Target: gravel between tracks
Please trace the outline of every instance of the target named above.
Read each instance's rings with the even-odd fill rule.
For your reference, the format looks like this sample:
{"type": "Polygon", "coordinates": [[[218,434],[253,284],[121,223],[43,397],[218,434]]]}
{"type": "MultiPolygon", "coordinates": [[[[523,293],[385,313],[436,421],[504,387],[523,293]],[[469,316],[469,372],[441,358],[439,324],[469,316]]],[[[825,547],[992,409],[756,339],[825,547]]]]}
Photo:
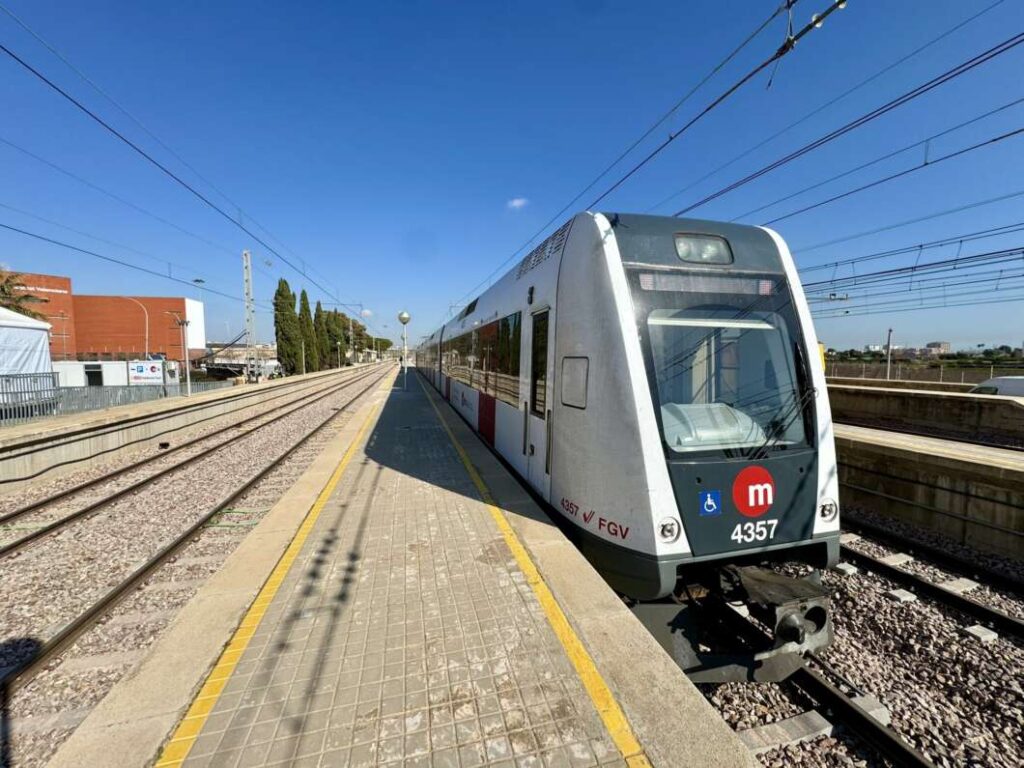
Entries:
{"type": "MultiPolygon", "coordinates": [[[[234,512],[216,517],[176,559],[168,562],[137,590],[125,598],[107,617],[77,640],[62,656],[16,693],[10,712],[14,724],[13,746],[19,768],[33,768],[45,762],[116,682],[131,671],[177,612],[216,570],[265,513],[297,479],[326,444],[351,417],[351,408],[281,463],[233,505],[234,512]]],[[[197,471],[185,470],[165,479],[178,478],[175,488],[143,489],[89,520],[88,535],[61,533],[0,565],[0,577],[7,586],[8,574],[18,574],[19,589],[30,598],[18,600],[23,609],[0,608],[0,622],[7,638],[19,636],[11,618],[36,629],[37,636],[54,630],[102,592],[96,572],[76,576],[73,569],[59,567],[70,557],[91,558],[93,563],[103,562],[103,587],[111,586],[202,512],[274,457],[374,379],[368,378],[232,446],[230,458],[202,462],[197,471]],[[27,594],[24,586],[45,573],[49,579],[69,577],[79,587],[43,593],[39,586],[27,594]],[[170,491],[179,502],[173,507],[157,505],[151,509],[167,512],[156,521],[147,519],[152,505],[170,491]],[[116,513],[119,531],[132,526],[133,537],[112,536],[109,523],[116,513]]]]}
{"type": "MultiPolygon", "coordinates": [[[[160,451],[151,447],[141,446],[136,450],[130,450],[110,459],[64,475],[50,478],[44,473],[30,485],[19,488],[14,493],[4,493],[4,486],[0,485],[0,514],[4,514],[31,503],[45,499],[57,493],[120,469],[160,451]]],[[[328,383],[339,384],[343,379],[328,376],[324,380],[315,380],[305,385],[287,388],[273,398],[243,408],[234,413],[226,414],[210,421],[171,432],[164,438],[173,445],[191,440],[220,435],[240,422],[253,419],[256,413],[320,389],[328,383]]],[[[190,448],[168,456],[168,463],[184,456],[190,448]]],[[[145,471],[151,472],[162,463],[159,459],[145,466],[145,471]]]]}
{"type": "Polygon", "coordinates": [[[890,531],[901,538],[913,541],[948,552],[976,565],[980,572],[993,571],[1007,575],[1024,583],[1024,561],[982,552],[940,534],[912,525],[894,517],[881,514],[862,505],[843,508],[844,518],[854,523],[859,519],[890,531]]]}
{"type": "MultiPolygon", "coordinates": [[[[898,585],[868,572],[849,577],[832,572],[824,574],[824,584],[831,592],[835,638],[833,646],[821,655],[841,674],[876,697],[890,709],[895,730],[939,766],[1015,767],[1024,764],[1024,647],[1003,637],[987,645],[961,635],[961,629],[976,622],[926,599],[901,605],[884,595],[898,585]]],[[[709,700],[737,731],[772,722],[809,709],[810,705],[792,684],[750,684],[699,686],[709,700]]],[[[774,768],[796,764],[811,766],[875,766],[887,763],[850,733],[832,738],[820,738],[798,745],[772,750],[758,756],[760,764],[774,768]]],[[[983,586],[970,594],[981,601],[995,594],[1003,609],[1021,606],[1018,598],[999,594],[983,586]]],[[[866,538],[852,545],[876,557],[891,554],[892,550],[866,538]]],[[[927,562],[915,561],[919,569],[941,582],[954,576],[927,562]]]]}

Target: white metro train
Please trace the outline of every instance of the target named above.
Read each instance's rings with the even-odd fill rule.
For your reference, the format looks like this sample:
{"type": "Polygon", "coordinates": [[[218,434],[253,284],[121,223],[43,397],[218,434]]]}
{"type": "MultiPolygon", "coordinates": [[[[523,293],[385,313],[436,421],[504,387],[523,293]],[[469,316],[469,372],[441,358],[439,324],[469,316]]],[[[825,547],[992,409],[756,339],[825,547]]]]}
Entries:
{"type": "Polygon", "coordinates": [[[712,569],[787,560],[821,568],[835,563],[839,549],[838,481],[830,408],[811,315],[789,250],[777,233],[761,228],[688,219],[587,212],[574,217],[416,349],[416,368],[567,525],[562,525],[611,586],[631,599],[652,600],[671,595],[712,569]]]}

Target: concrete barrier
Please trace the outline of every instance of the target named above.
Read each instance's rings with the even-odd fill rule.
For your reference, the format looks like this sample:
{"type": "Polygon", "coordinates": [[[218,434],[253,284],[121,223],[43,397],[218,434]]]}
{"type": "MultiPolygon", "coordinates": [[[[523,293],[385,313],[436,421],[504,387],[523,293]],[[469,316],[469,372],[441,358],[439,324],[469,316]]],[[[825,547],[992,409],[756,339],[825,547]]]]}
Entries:
{"type": "Polygon", "coordinates": [[[121,460],[130,453],[142,456],[161,450],[161,444],[176,445],[194,435],[200,428],[237,422],[253,416],[266,406],[272,406],[302,388],[315,387],[354,370],[348,368],[286,378],[262,384],[232,387],[186,398],[172,398],[54,418],[0,429],[0,495],[9,495],[32,483],[48,482],[56,478],[102,463],[121,460]]]}
{"type": "Polygon", "coordinates": [[[975,383],[944,382],[928,381],[893,380],[845,377],[827,377],[828,386],[837,385],[856,386],[889,389],[907,389],[923,391],[952,392],[966,393],[976,385],[975,383]]]}
{"type": "Polygon", "coordinates": [[[833,418],[837,422],[1002,446],[1019,448],[1024,447],[1024,398],[967,394],[959,393],[837,385],[830,382],[828,388],[833,418]]]}
{"type": "Polygon", "coordinates": [[[1024,557],[1024,454],[1018,451],[963,444],[945,440],[837,424],[835,429],[842,503],[845,507],[859,505],[946,536],[984,552],[1017,558],[1024,557]]]}

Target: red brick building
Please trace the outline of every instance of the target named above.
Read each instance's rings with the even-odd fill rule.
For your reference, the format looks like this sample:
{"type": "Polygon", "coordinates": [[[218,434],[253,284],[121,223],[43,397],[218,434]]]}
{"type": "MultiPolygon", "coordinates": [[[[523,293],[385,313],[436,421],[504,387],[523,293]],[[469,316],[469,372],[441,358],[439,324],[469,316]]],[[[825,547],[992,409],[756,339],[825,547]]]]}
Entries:
{"type": "Polygon", "coordinates": [[[163,354],[169,359],[182,360],[182,334],[176,318],[188,321],[185,338],[190,358],[201,356],[206,348],[204,308],[202,302],[182,297],[106,296],[73,294],[70,278],[66,277],[23,273],[21,278],[26,292],[45,300],[45,304],[34,305],[33,309],[51,323],[50,351],[52,360],[77,359],[93,359],[108,360],[144,358],[146,354],[163,354]]]}
{"type": "Polygon", "coordinates": [[[51,360],[76,359],[77,349],[77,339],[75,331],[73,299],[70,277],[33,274],[22,274],[21,279],[25,286],[25,292],[43,300],[47,303],[31,305],[31,308],[51,324],[50,341],[51,360]]]}

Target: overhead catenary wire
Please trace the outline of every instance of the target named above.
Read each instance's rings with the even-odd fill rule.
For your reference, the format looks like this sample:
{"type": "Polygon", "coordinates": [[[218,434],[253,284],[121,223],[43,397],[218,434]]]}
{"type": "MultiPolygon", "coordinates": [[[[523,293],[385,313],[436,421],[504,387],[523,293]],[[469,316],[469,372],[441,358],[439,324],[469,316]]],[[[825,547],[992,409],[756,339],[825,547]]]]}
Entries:
{"type": "Polygon", "coordinates": [[[790,249],[795,254],[801,254],[877,234],[967,211],[1024,196],[1024,188],[1015,191],[946,209],[875,228],[858,232],[807,246],[790,249]]]}
{"type": "Polygon", "coordinates": [[[288,266],[330,297],[337,299],[337,295],[307,274],[242,223],[234,219],[230,214],[185,180],[82,103],[5,45],[0,42],[0,52],[2,52],[61,96],[163,173],[225,219],[237,227],[288,266]]]}
{"type": "Polygon", "coordinates": [[[967,306],[980,306],[1024,301],[1024,294],[994,298],[992,294],[998,295],[999,291],[985,290],[979,291],[973,291],[960,294],[950,294],[941,301],[931,301],[931,303],[920,303],[914,306],[884,306],[878,307],[868,306],[858,310],[831,310],[827,313],[819,312],[813,312],[816,319],[832,319],[850,317],[859,317],[878,314],[892,314],[905,312],[962,307],[967,306]],[[982,296],[986,298],[979,298],[966,301],[957,301],[968,296],[982,296]]]}
{"type": "Polygon", "coordinates": [[[201,277],[208,277],[190,267],[184,265],[142,250],[86,232],[8,204],[0,202],[0,208],[10,211],[34,220],[110,246],[130,252],[158,263],[168,265],[168,275],[172,266],[189,273],[201,277]]]}
{"type": "Polygon", "coordinates": [[[902,57],[881,69],[834,97],[727,161],[664,198],[645,211],[649,213],[653,211],[752,154],[758,150],[869,84],[933,46],[1002,4],[1006,0],[996,0],[995,2],[954,25],[902,57]]]}
{"type": "Polygon", "coordinates": [[[0,143],[105,196],[148,217],[165,225],[210,247],[236,256],[235,251],[224,245],[210,240],[196,233],[186,229],[135,203],[35,153],[4,138],[0,137],[0,143]]]}
{"type": "Polygon", "coordinates": [[[603,178],[615,168],[656,130],[674,115],[679,109],[769,26],[782,13],[793,8],[801,0],[785,0],[729,53],[713,67],[660,117],[571,199],[545,222],[524,242],[482,280],[458,299],[452,306],[457,306],[486,284],[510,262],[518,256],[553,224],[558,220],[603,178]]]}
{"type": "MultiPolygon", "coordinates": [[[[184,285],[194,289],[196,285],[189,280],[170,275],[119,259],[36,233],[6,224],[0,223],[0,229],[15,233],[105,261],[160,278],[184,285]]],[[[204,285],[202,291],[235,301],[245,303],[243,298],[204,285]]],[[[262,301],[258,303],[266,304],[270,303],[262,301]]]]}
{"type": "Polygon", "coordinates": [[[854,119],[753,172],[678,210],[672,215],[681,216],[752,182],[887,114],[892,111],[967,73],[1024,43],[1024,32],[1019,32],[987,50],[968,59],[956,66],[854,119]]]}
{"type": "MultiPolygon", "coordinates": [[[[993,283],[999,286],[1006,282],[1024,279],[1024,271],[1013,271],[1006,268],[1001,269],[970,271],[965,274],[958,274],[956,283],[950,283],[946,272],[936,277],[919,277],[915,275],[901,281],[891,281],[892,290],[879,290],[879,288],[887,288],[890,284],[863,286],[844,292],[844,301],[873,301],[879,298],[889,296],[905,296],[946,290],[950,286],[960,288],[964,286],[993,283]]],[[[958,270],[951,270],[948,272],[958,272],[958,270]]],[[[1016,261],[1021,262],[1020,257],[1016,261]]]]}
{"type": "Polygon", "coordinates": [[[980,149],[987,148],[1006,140],[1016,137],[1024,133],[1024,128],[1019,128],[974,144],[970,146],[930,159],[925,159],[919,164],[903,170],[872,181],[817,202],[802,207],[771,219],[763,224],[771,225],[849,197],[864,191],[875,188],[892,181],[908,176],[921,170],[931,168],[948,160],[955,159],[980,149]]]}
{"type": "Polygon", "coordinates": [[[893,249],[889,249],[821,264],[799,267],[798,272],[803,273],[828,269],[837,269],[843,266],[931,249],[960,243],[964,243],[1024,231],[1024,220],[1015,223],[973,231],[926,242],[922,242],[893,249]]]}
{"type": "Polygon", "coordinates": [[[1019,258],[1024,251],[1021,246],[969,255],[955,257],[872,272],[820,281],[803,283],[804,290],[811,291],[820,287],[839,289],[861,285],[880,278],[929,272],[941,268],[992,262],[1001,259],[1010,259],[1019,258]]]}
{"type": "MultiPolygon", "coordinates": [[[[1024,103],[1024,96],[990,110],[912,143],[886,153],[854,167],[759,206],[731,218],[730,221],[735,222],[811,191],[819,188],[897,156],[921,147],[928,148],[933,141],[1024,103]]],[[[925,163],[929,162],[926,154],[925,163]]]]}
{"type": "MultiPolygon", "coordinates": [[[[136,116],[71,61],[60,51],[2,3],[0,3],[0,9],[16,23],[95,91],[124,115],[163,149],[214,191],[243,217],[250,221],[270,238],[295,257],[301,259],[277,237],[233,200],[221,189],[158,136],[136,116]]],[[[303,269],[306,266],[303,260],[303,269]]]]}
{"type": "Polygon", "coordinates": [[[676,131],[672,133],[654,149],[587,206],[590,211],[606,197],[651,161],[672,143],[725,101],[758,74],[790,53],[801,39],[814,29],[820,27],[826,18],[836,11],[846,5],[846,0],[834,0],[822,13],[813,15],[810,21],[796,33],[788,36],[782,46],[774,53],[752,69],[706,106],[676,131]]]}

